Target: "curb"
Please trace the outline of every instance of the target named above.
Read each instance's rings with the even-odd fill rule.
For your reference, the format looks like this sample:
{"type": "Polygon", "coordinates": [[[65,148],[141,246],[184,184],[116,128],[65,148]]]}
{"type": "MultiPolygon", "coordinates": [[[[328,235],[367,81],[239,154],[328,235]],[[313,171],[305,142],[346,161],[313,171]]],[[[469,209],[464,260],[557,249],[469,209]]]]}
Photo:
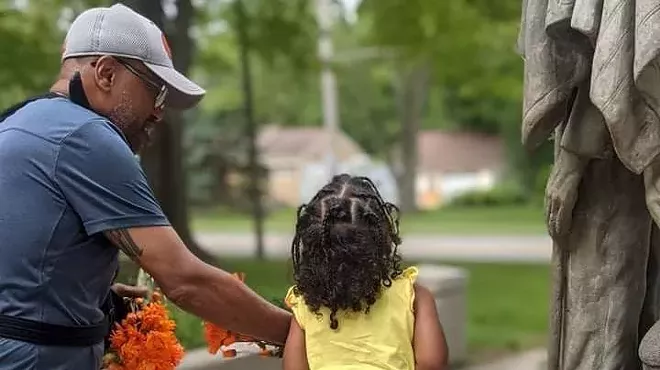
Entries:
{"type": "Polygon", "coordinates": [[[223,369],[231,367],[244,368],[254,368],[252,367],[245,367],[245,362],[251,362],[255,363],[262,362],[267,365],[276,362],[278,365],[281,360],[279,359],[264,358],[259,355],[260,349],[254,345],[243,343],[238,343],[227,348],[235,349],[237,353],[235,357],[231,358],[225,358],[220,354],[212,355],[205,348],[192,350],[187,352],[177,370],[207,370],[222,367],[223,369]]]}
{"type": "Polygon", "coordinates": [[[464,370],[510,370],[514,369],[535,370],[541,370],[546,368],[547,358],[547,350],[544,348],[537,348],[508,357],[495,362],[469,367],[464,370]]]}

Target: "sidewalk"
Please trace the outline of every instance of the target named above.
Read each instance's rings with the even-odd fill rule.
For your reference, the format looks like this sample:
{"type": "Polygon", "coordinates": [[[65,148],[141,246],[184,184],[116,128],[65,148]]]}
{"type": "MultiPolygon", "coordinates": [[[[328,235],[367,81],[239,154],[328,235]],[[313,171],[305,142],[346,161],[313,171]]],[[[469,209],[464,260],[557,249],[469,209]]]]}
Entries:
{"type": "Polygon", "coordinates": [[[546,368],[547,350],[543,348],[527,351],[509,358],[506,358],[493,363],[479,365],[468,368],[464,370],[542,370],[546,368]]]}
{"type": "MultiPolygon", "coordinates": [[[[404,258],[417,260],[424,259],[429,259],[449,261],[454,260],[478,262],[530,262],[547,263],[550,259],[552,244],[551,239],[546,235],[474,236],[468,235],[404,235],[400,250],[404,258]]],[[[238,257],[254,256],[256,243],[254,235],[247,233],[197,233],[196,238],[202,247],[217,256],[238,257]]],[[[288,258],[290,254],[290,245],[293,235],[283,234],[268,234],[265,238],[265,253],[268,258],[288,258]]]]}
{"type": "Polygon", "coordinates": [[[237,357],[225,359],[220,354],[216,355],[212,355],[205,349],[198,349],[187,352],[182,362],[177,368],[177,370],[211,370],[215,369],[230,370],[276,370],[281,369],[281,359],[262,357],[258,355],[259,349],[255,346],[241,343],[233,345],[237,350],[237,357]]]}
{"type": "MultiPolygon", "coordinates": [[[[237,357],[232,359],[223,359],[220,355],[216,356],[210,355],[207,351],[202,349],[189,352],[184,359],[178,370],[210,370],[214,369],[231,370],[276,370],[281,369],[281,360],[272,358],[264,358],[257,355],[246,354],[247,348],[240,351],[237,357]]],[[[525,352],[487,364],[482,364],[462,369],[465,370],[543,370],[546,366],[546,350],[541,348],[525,352]]]]}

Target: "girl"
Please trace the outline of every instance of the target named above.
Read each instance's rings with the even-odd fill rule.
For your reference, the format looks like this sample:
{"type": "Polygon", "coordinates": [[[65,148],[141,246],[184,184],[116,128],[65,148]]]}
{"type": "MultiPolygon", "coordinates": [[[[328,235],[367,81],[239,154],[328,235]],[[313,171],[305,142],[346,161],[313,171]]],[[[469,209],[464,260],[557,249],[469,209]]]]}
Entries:
{"type": "Polygon", "coordinates": [[[284,370],[386,369],[391,370],[441,370],[447,367],[448,352],[443,330],[438,320],[434,298],[427,289],[415,283],[418,270],[414,267],[402,269],[397,247],[401,242],[398,225],[398,208],[390,203],[384,202],[372,181],[364,177],[354,177],[345,174],[333,177],[331,182],[320,190],[309,203],[298,208],[296,231],[292,246],[293,271],[295,285],[289,289],[285,301],[294,314],[284,352],[284,370]]]}

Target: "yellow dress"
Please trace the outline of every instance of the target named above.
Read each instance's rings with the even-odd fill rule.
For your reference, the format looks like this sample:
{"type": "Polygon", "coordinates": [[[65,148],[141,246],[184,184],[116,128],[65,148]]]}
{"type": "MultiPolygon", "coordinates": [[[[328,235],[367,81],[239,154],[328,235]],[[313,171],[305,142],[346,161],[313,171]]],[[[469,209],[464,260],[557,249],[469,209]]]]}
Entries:
{"type": "Polygon", "coordinates": [[[384,287],[379,299],[371,307],[369,313],[341,312],[336,314],[340,326],[336,331],[329,328],[329,310],[323,307],[319,311],[320,315],[313,314],[305,304],[303,298],[295,295],[291,286],[285,299],[298,323],[305,332],[306,352],[310,370],[340,370],[359,369],[414,370],[415,364],[412,344],[414,325],[414,289],[413,285],[417,277],[418,271],[416,267],[409,267],[393,281],[391,287],[384,287]]]}

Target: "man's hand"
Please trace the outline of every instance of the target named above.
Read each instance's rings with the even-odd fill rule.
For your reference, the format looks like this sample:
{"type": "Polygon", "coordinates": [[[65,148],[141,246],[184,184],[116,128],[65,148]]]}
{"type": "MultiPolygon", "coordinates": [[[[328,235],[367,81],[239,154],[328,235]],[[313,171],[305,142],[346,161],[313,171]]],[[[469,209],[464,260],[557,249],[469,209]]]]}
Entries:
{"type": "Polygon", "coordinates": [[[111,288],[114,292],[121,297],[130,298],[146,298],[149,292],[149,291],[146,287],[132,286],[127,285],[120,283],[116,283],[111,286],[111,288]]]}
{"type": "Polygon", "coordinates": [[[572,219],[573,210],[577,200],[579,186],[588,160],[571,153],[563,149],[560,149],[547,184],[545,197],[546,215],[546,222],[549,234],[555,240],[565,236],[570,230],[572,219]]]}

